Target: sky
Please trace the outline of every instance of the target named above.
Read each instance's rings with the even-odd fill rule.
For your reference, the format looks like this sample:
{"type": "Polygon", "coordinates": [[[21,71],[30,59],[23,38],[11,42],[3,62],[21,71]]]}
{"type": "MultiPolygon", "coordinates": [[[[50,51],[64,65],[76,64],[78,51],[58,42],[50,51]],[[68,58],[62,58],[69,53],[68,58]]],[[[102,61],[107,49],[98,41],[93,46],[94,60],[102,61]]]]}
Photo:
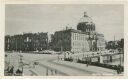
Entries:
{"type": "Polygon", "coordinates": [[[100,33],[104,34],[106,40],[114,40],[114,35],[116,40],[120,39],[124,37],[124,7],[123,5],[115,4],[75,4],[7,4],[5,7],[5,35],[10,35],[26,33],[30,32],[34,33],[41,32],[55,33],[53,32],[64,29],[66,26],[71,27],[74,29],[76,29],[78,24],[80,20],[80,18],[82,18],[84,14],[84,12],[87,12],[87,15],[91,17],[96,26],[96,31],[100,33]]]}

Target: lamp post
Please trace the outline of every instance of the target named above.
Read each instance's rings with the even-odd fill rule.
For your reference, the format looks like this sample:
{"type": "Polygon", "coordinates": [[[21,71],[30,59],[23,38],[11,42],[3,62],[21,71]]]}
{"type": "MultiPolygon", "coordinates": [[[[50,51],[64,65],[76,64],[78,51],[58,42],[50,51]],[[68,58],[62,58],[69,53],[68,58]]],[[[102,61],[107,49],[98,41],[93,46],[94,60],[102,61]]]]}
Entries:
{"type": "Polygon", "coordinates": [[[98,38],[96,33],[94,36],[94,38],[96,42],[95,45],[96,43],[95,47],[96,45],[95,50],[98,51],[98,46],[97,42],[98,38]]]}
{"type": "Polygon", "coordinates": [[[23,57],[20,53],[20,62],[19,63],[22,68],[22,75],[23,73],[23,63],[22,59],[23,61],[22,57],[23,57]]]}
{"type": "Polygon", "coordinates": [[[17,41],[18,43],[17,36],[15,42],[16,40],[16,53],[18,51],[17,46],[17,41]]]}
{"type": "Polygon", "coordinates": [[[90,43],[89,46],[90,44],[90,51],[92,51],[92,42],[93,38],[91,36],[89,32],[89,36],[88,39],[90,43]]]}
{"type": "Polygon", "coordinates": [[[120,60],[120,66],[122,62],[121,61],[121,50],[119,48],[119,52],[120,60]]]}
{"type": "Polygon", "coordinates": [[[122,62],[121,61],[121,52],[120,55],[120,66],[122,62]]]}

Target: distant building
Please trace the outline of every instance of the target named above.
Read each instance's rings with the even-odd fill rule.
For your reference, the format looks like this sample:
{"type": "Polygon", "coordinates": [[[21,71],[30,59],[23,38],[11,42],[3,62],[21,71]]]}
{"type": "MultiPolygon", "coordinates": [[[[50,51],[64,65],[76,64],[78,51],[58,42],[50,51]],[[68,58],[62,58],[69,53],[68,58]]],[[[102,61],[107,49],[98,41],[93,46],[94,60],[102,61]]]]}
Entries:
{"type": "Polygon", "coordinates": [[[7,35],[6,37],[5,35],[5,50],[11,50],[11,36],[7,35]]]}
{"type": "Polygon", "coordinates": [[[77,26],[77,30],[73,29],[69,29],[58,31],[56,31],[54,35],[52,40],[53,44],[53,50],[58,51],[70,51],[75,53],[78,52],[94,51],[103,50],[105,50],[105,42],[104,35],[96,32],[95,29],[95,25],[90,17],[85,13],[84,12],[84,16],[80,19],[80,21],[77,26]]]}
{"type": "Polygon", "coordinates": [[[107,50],[112,49],[120,49],[122,52],[124,49],[124,39],[123,38],[119,40],[109,41],[106,43],[106,49],[109,49],[107,50]]]}

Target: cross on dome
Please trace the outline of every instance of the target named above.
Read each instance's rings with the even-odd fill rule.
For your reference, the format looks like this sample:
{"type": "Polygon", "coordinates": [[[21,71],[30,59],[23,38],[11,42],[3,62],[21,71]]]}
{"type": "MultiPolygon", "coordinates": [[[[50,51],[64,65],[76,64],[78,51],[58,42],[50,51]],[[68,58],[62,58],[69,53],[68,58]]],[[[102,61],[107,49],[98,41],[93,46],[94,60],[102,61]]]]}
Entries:
{"type": "Polygon", "coordinates": [[[84,12],[84,17],[88,16],[87,15],[87,12],[84,12]]]}

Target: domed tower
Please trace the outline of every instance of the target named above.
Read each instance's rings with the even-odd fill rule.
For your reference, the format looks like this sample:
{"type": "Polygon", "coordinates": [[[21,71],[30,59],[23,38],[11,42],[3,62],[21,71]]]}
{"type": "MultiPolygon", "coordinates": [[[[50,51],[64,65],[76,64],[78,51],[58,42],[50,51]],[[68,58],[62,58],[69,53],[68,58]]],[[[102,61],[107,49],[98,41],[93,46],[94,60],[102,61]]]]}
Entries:
{"type": "Polygon", "coordinates": [[[84,16],[80,19],[80,21],[77,26],[77,30],[81,30],[83,32],[87,32],[87,33],[95,31],[95,24],[94,24],[92,19],[90,19],[92,18],[88,16],[86,12],[84,12],[84,16]]]}

